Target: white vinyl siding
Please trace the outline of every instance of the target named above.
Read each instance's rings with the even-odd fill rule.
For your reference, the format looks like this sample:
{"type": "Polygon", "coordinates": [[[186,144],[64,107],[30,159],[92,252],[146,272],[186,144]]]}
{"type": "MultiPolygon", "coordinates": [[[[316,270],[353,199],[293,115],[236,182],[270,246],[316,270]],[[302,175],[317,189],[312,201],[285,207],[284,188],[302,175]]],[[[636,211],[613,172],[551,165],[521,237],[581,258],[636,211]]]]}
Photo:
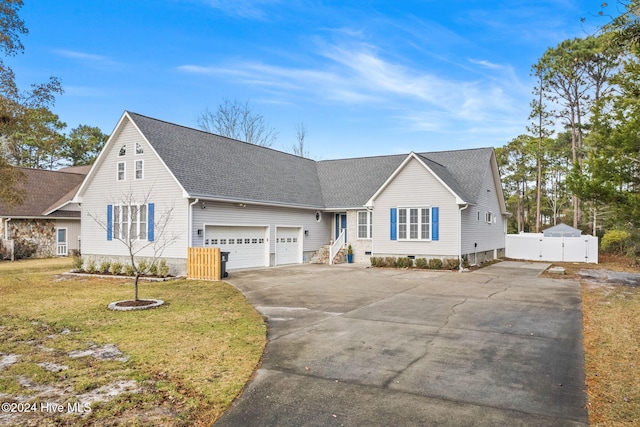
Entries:
{"type": "MultiPolygon", "coordinates": [[[[123,123],[112,136],[109,144],[94,166],[95,172],[90,176],[91,181],[82,195],[82,256],[127,256],[128,252],[126,247],[122,242],[115,240],[107,241],[107,233],[93,218],[106,222],[108,204],[116,205],[143,204],[150,200],[155,206],[155,223],[157,224],[162,214],[171,211],[171,220],[164,231],[164,236],[177,236],[176,241],[163,251],[162,256],[167,258],[186,259],[187,251],[187,238],[188,202],[183,196],[183,191],[158,157],[133,125],[125,118],[123,123]],[[114,182],[113,175],[119,162],[129,163],[128,168],[134,168],[134,160],[144,160],[144,174],[155,179],[119,181],[114,182]],[[136,144],[140,144],[144,154],[135,154],[136,144]],[[122,147],[126,147],[123,156],[119,156],[119,152],[122,147]]],[[[153,257],[153,247],[147,247],[140,252],[139,257],[153,257]]],[[[142,228],[142,222],[149,220],[141,217],[136,220],[142,228]]],[[[155,240],[159,238],[156,231],[155,240]]]]}
{"type": "Polygon", "coordinates": [[[449,257],[456,257],[458,253],[458,207],[455,196],[447,189],[421,164],[415,159],[411,159],[378,196],[374,201],[373,222],[373,232],[375,237],[373,243],[373,254],[405,255],[449,257]],[[422,213],[423,209],[439,206],[439,239],[434,242],[431,228],[432,216],[430,212],[427,224],[427,215],[422,213]],[[390,211],[397,208],[397,240],[390,240],[390,226],[391,222],[390,211]],[[415,209],[413,223],[411,221],[411,208],[415,209]],[[414,233],[415,239],[410,239],[412,223],[414,233]],[[426,231],[429,227],[428,238],[426,231]]]}
{"type": "Polygon", "coordinates": [[[357,239],[371,239],[372,237],[373,230],[372,215],[372,211],[357,211],[357,239]]]}
{"type": "Polygon", "coordinates": [[[205,209],[194,207],[193,212],[192,245],[196,247],[204,245],[203,236],[197,233],[198,229],[203,230],[206,225],[223,225],[236,226],[240,225],[253,226],[269,226],[269,253],[276,255],[276,228],[289,226],[303,229],[302,248],[304,252],[316,251],[327,242],[331,235],[331,215],[322,215],[322,220],[318,223],[315,218],[315,210],[253,205],[248,204],[244,207],[239,207],[237,203],[205,202],[205,209]]]}
{"type": "Polygon", "coordinates": [[[487,165],[485,175],[477,177],[482,183],[478,195],[478,199],[474,207],[462,211],[462,253],[466,254],[504,248],[505,246],[505,229],[504,218],[501,212],[497,191],[494,182],[493,168],[498,167],[492,162],[487,165]]]}

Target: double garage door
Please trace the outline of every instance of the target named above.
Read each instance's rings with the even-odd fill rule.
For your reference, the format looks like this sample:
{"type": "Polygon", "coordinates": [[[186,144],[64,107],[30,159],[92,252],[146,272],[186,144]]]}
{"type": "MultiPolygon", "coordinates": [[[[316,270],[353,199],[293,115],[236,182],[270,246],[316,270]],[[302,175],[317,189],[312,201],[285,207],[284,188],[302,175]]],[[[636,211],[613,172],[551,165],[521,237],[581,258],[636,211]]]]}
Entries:
{"type": "MultiPolygon", "coordinates": [[[[228,270],[269,266],[269,227],[247,226],[205,226],[204,247],[219,247],[222,251],[229,252],[229,257],[227,263],[228,270]]],[[[302,258],[301,253],[300,228],[288,227],[277,227],[276,232],[276,264],[281,265],[301,262],[302,258]]]]}

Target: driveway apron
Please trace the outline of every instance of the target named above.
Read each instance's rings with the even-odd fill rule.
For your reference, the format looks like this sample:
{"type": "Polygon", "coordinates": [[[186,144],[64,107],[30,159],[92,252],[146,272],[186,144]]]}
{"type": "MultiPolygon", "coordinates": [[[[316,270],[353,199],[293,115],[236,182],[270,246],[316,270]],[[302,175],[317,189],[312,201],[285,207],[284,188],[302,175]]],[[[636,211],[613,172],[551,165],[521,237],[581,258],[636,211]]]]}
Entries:
{"type": "Polygon", "coordinates": [[[536,263],[503,262],[469,273],[376,269],[350,265],[304,265],[233,273],[229,279],[268,320],[269,338],[261,366],[231,408],[216,422],[215,426],[526,426],[587,426],[580,287],[576,281],[540,278],[538,274],[548,266],[536,263]]]}

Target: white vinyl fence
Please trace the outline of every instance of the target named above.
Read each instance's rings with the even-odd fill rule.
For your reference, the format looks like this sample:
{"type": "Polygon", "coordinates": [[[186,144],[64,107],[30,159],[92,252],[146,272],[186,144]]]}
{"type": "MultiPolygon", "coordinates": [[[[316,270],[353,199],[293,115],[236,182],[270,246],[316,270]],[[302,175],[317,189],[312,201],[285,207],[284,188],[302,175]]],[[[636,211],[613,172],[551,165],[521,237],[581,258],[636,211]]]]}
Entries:
{"type": "Polygon", "coordinates": [[[598,263],[598,238],[588,235],[577,237],[546,237],[541,233],[523,233],[519,234],[510,234],[506,235],[505,257],[510,258],[540,261],[565,262],[573,262],[598,263]]]}

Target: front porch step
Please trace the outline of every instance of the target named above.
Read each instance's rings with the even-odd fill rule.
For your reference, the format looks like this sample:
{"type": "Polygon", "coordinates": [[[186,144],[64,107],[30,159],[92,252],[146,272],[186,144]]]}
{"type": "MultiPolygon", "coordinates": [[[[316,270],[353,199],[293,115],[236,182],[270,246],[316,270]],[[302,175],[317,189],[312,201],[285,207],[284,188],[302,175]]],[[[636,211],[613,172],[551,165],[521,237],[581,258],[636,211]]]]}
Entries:
{"type": "MultiPolygon", "coordinates": [[[[330,245],[324,245],[318,250],[310,260],[309,263],[314,264],[329,264],[330,252],[330,245]]],[[[343,248],[334,256],[333,264],[338,264],[347,262],[346,250],[347,249],[343,248]]]]}
{"type": "Polygon", "coordinates": [[[311,259],[310,262],[312,264],[329,264],[330,249],[330,245],[324,245],[319,249],[311,259]]]}

